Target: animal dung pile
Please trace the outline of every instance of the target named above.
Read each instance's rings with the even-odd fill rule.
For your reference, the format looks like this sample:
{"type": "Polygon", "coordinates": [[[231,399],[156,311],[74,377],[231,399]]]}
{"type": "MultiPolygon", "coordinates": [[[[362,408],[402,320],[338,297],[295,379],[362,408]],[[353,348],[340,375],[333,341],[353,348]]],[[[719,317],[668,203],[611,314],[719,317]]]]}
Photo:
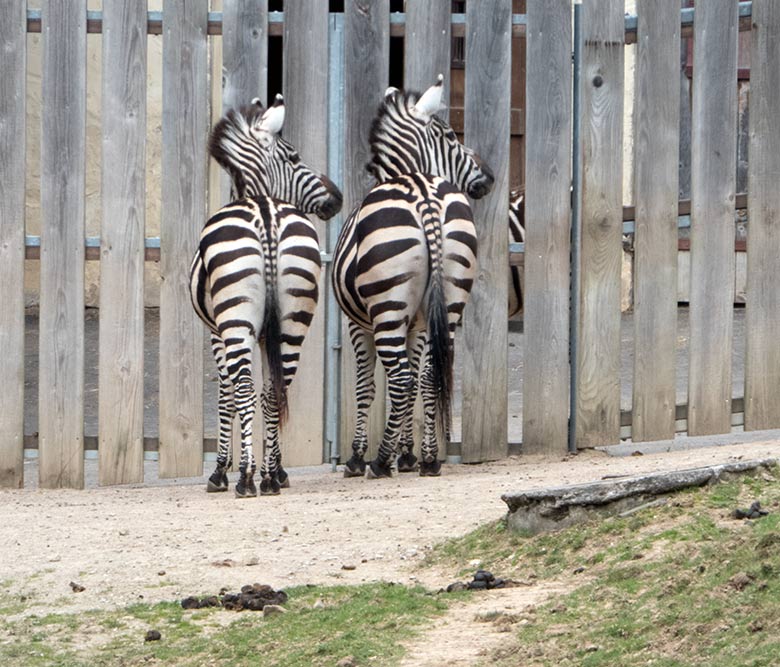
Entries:
{"type": "Polygon", "coordinates": [[[484,570],[477,570],[471,582],[455,582],[447,586],[446,592],[455,592],[465,590],[488,590],[513,587],[517,585],[514,581],[510,579],[496,578],[491,572],[484,570]]]}
{"type": "Polygon", "coordinates": [[[220,590],[220,596],[212,595],[201,598],[191,597],[184,598],[181,602],[181,606],[185,609],[196,609],[210,607],[221,607],[228,610],[239,611],[247,610],[256,611],[262,611],[267,605],[284,605],[288,599],[287,594],[282,590],[275,591],[271,586],[257,583],[243,586],[240,593],[228,593],[226,589],[220,590]]]}
{"type": "Polygon", "coordinates": [[[738,519],[756,519],[768,515],[768,511],[761,508],[761,505],[759,501],[754,501],[748,509],[736,508],[732,513],[733,518],[738,519]]]}

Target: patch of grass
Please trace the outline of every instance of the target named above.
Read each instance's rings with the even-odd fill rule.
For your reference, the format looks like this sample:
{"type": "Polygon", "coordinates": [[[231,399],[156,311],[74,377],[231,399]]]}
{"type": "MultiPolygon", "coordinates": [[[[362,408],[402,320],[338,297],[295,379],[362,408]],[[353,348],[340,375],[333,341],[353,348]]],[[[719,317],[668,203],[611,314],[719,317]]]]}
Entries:
{"type": "Polygon", "coordinates": [[[392,666],[404,652],[401,643],[417,633],[426,619],[441,613],[446,607],[445,601],[421,589],[389,584],[373,584],[364,586],[304,587],[289,589],[288,613],[267,617],[254,612],[231,612],[216,608],[186,611],[177,602],[149,605],[137,604],[118,611],[93,611],[77,614],[49,614],[8,621],[0,618],[0,662],[35,667],[54,665],[61,667],[107,667],[119,664],[128,667],[147,664],[236,666],[301,667],[331,666],[350,654],[358,665],[392,666]],[[163,637],[160,641],[146,643],[143,638],[148,629],[157,629],[163,637]],[[324,606],[314,610],[314,603],[321,598],[324,606]]]}

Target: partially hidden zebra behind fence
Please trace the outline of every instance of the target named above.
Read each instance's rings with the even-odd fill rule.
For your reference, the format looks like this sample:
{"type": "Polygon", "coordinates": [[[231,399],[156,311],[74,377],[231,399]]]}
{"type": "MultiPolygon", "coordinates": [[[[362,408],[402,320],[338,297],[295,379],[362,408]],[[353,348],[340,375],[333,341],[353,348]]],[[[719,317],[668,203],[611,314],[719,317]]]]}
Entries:
{"type": "MultiPolygon", "coordinates": [[[[516,188],[510,192],[509,213],[509,242],[525,243],[524,196],[524,189],[516,188]]],[[[522,266],[509,266],[508,304],[508,317],[512,318],[520,314],[523,309],[523,297],[522,266]]]]}
{"type": "Polygon", "coordinates": [[[225,491],[228,487],[227,469],[231,464],[232,421],[237,411],[241,429],[240,475],[234,491],[238,497],[256,496],[252,423],[257,401],[252,371],[252,349],[259,341],[266,380],[261,392],[261,406],[265,420],[264,451],[261,466],[260,494],[275,494],[290,483],[281,463],[279,430],[287,411],[287,389],[296,372],[302,344],[316,308],[321,261],[316,230],[304,214],[313,213],[326,220],[341,210],[342,194],[328,178],[313,171],[302,162],[295,148],[280,136],[285,114],[282,96],[277,96],[273,105],[266,111],[256,98],[249,107],[229,111],[212,129],[208,151],[231,176],[234,200],[211,217],[204,226],[191,268],[190,288],[193,307],[211,332],[211,343],[219,375],[219,426],[217,467],[208,480],[207,491],[225,491]]]}
{"type": "Polygon", "coordinates": [[[348,318],[349,334],[357,359],[357,418],[352,457],[346,463],[344,476],[388,477],[399,448],[398,470],[411,470],[416,467],[409,415],[416,395],[419,363],[424,354],[420,384],[424,407],[424,434],[419,471],[421,475],[440,475],[436,427],[449,434],[454,330],[467,301],[476,272],[477,241],[470,204],[464,193],[476,199],[489,193],[494,177],[478,156],[460,143],[451,128],[435,114],[442,108],[442,75],[423,95],[388,89],[376,115],[370,135],[371,160],[366,168],[379,182],[345,221],[334,254],[333,284],[337,300],[348,318]],[[377,355],[385,368],[391,407],[377,457],[367,465],[364,458],[367,448],[366,417],[374,395],[374,370],[377,355]]]}

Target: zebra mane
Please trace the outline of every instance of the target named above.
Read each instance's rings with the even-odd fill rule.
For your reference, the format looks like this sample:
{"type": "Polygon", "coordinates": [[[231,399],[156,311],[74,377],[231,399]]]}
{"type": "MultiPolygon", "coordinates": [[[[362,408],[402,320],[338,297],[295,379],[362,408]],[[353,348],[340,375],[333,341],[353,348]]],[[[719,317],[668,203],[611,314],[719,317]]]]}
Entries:
{"type": "Polygon", "coordinates": [[[210,135],[208,146],[209,153],[230,176],[233,183],[233,189],[237,198],[246,196],[249,184],[259,182],[261,174],[253,163],[252,154],[256,154],[263,149],[251,132],[252,126],[258,122],[266,110],[256,98],[252,104],[235,109],[230,109],[215,125],[210,135]]]}
{"type": "MultiPolygon", "coordinates": [[[[417,122],[417,118],[412,109],[421,97],[421,92],[414,90],[408,91],[397,91],[393,94],[386,95],[378,108],[370,129],[369,144],[372,156],[366,166],[366,170],[379,181],[381,181],[381,171],[386,169],[387,163],[393,160],[387,152],[388,138],[394,139],[394,129],[407,125],[410,121],[417,122]]],[[[417,160],[419,168],[419,154],[410,157],[417,160]]],[[[418,169],[408,169],[405,171],[414,171],[418,169]]],[[[399,165],[394,165],[397,169],[399,165]]]]}

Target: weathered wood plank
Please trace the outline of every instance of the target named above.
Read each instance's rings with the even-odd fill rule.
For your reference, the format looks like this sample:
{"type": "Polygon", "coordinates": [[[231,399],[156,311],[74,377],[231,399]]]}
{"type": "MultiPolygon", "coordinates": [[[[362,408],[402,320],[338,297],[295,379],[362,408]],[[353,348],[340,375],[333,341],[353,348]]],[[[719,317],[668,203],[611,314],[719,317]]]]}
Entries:
{"type": "Polygon", "coordinates": [[[734,211],[736,142],[738,5],[730,0],[709,0],[696,6],[692,128],[692,173],[690,345],[689,388],[689,434],[702,435],[726,432],[731,430],[731,370],[734,275],[734,211]]]}
{"type": "Polygon", "coordinates": [[[0,311],[0,350],[5,351],[0,357],[0,380],[4,384],[3,398],[0,402],[0,487],[22,488],[23,482],[24,357],[24,288],[23,284],[25,249],[25,172],[24,168],[26,144],[26,1],[15,0],[0,4],[0,23],[3,27],[0,37],[0,50],[4,55],[0,75],[0,159],[0,284],[5,286],[3,307],[0,311]]]}
{"type": "Polygon", "coordinates": [[[777,389],[780,384],[780,286],[776,277],[780,274],[780,192],[777,181],[780,170],[780,69],[776,66],[780,59],[780,5],[757,2],[753,4],[753,20],[750,91],[750,133],[748,183],[750,221],[747,251],[747,295],[746,299],[745,430],[776,428],[780,425],[780,403],[777,399],[777,389]]]}
{"type": "Polygon", "coordinates": [[[570,0],[528,0],[527,74],[526,85],[527,115],[526,171],[525,310],[524,319],[526,346],[524,365],[523,452],[531,454],[559,454],[567,452],[567,423],[569,408],[569,288],[571,201],[571,54],[572,50],[571,5],[570,0]]]}
{"type": "Polygon", "coordinates": [[[465,107],[465,143],[484,159],[493,170],[495,181],[492,192],[484,198],[472,203],[478,238],[478,273],[464,314],[463,333],[463,358],[462,461],[479,462],[505,457],[507,453],[507,381],[507,302],[508,270],[507,253],[508,231],[510,113],[511,39],[511,3],[501,0],[491,0],[467,4],[465,107]]]}
{"type": "Polygon", "coordinates": [[[191,308],[188,286],[188,271],[200,230],[206,219],[206,191],[207,175],[206,144],[208,128],[207,0],[165,0],[163,8],[163,87],[166,93],[163,100],[163,168],[161,236],[160,351],[160,450],[159,469],[161,477],[202,475],[203,399],[203,326],[191,308]]]}
{"type": "Polygon", "coordinates": [[[144,275],[145,213],[146,65],[146,20],[145,3],[106,3],[103,13],[103,72],[102,117],[103,140],[102,173],[103,213],[101,237],[99,344],[99,484],[123,484],[143,481],[144,275]]]}
{"type": "Polygon", "coordinates": [[[679,150],[679,70],[680,46],[679,21],[680,3],[667,0],[640,0],[636,66],[636,84],[634,106],[634,188],[636,208],[634,271],[634,367],[632,439],[636,441],[669,439],[674,437],[676,340],[678,164],[679,150]]]}
{"type": "Polygon", "coordinates": [[[66,487],[82,488],[84,483],[83,445],[84,350],[84,275],[86,87],[86,1],[82,0],[70,3],[45,2],[42,9],[43,35],[42,108],[49,111],[43,114],[41,156],[41,232],[39,382],[40,486],[44,488],[66,487]]]}
{"type": "MultiPolygon", "coordinates": [[[[345,130],[344,157],[344,218],[361,201],[374,182],[364,168],[370,157],[369,132],[375,112],[388,85],[389,57],[389,3],[385,0],[346,0],[345,8],[344,126],[345,130]]],[[[342,403],[341,425],[339,437],[342,463],[350,457],[355,420],[355,383],[356,363],[345,323],[342,329],[342,403]]],[[[384,428],[385,410],[384,373],[377,362],[376,380],[377,392],[370,414],[368,432],[369,448],[366,459],[374,458],[384,428]]]]}
{"type": "MultiPolygon", "coordinates": [[[[329,64],[328,0],[288,0],[285,5],[284,68],[283,88],[286,110],[284,134],[298,149],[303,160],[314,169],[324,173],[327,169],[328,68],[329,64]]],[[[324,287],[321,283],[319,303],[303,346],[297,374],[290,388],[290,417],[281,434],[284,460],[287,465],[309,465],[323,462],[324,348],[325,342],[324,287]]],[[[311,215],[316,227],[321,247],[324,247],[327,232],[326,223],[311,215]]]]}
{"type": "Polygon", "coordinates": [[[620,386],[619,381],[620,347],[620,291],[622,247],[622,141],[624,62],[623,34],[624,28],[624,3],[620,0],[606,0],[598,3],[585,3],[582,8],[583,16],[582,111],[581,130],[583,187],[582,191],[581,308],[578,340],[577,447],[588,447],[618,443],[619,439],[620,386]]]}
{"type": "MultiPolygon", "coordinates": [[[[222,108],[224,113],[227,109],[249,104],[257,96],[263,103],[267,104],[268,52],[268,0],[223,0],[223,38],[222,42],[223,74],[222,108]]],[[[238,471],[241,449],[240,422],[236,414],[233,431],[233,468],[238,471]]],[[[230,198],[230,179],[223,171],[220,183],[221,202],[226,203],[230,198]]],[[[259,384],[262,378],[261,360],[257,351],[253,356],[253,373],[259,384]]],[[[254,433],[262,433],[262,410],[257,410],[253,427],[254,433]]],[[[216,409],[216,405],[206,409],[216,409]]]]}

